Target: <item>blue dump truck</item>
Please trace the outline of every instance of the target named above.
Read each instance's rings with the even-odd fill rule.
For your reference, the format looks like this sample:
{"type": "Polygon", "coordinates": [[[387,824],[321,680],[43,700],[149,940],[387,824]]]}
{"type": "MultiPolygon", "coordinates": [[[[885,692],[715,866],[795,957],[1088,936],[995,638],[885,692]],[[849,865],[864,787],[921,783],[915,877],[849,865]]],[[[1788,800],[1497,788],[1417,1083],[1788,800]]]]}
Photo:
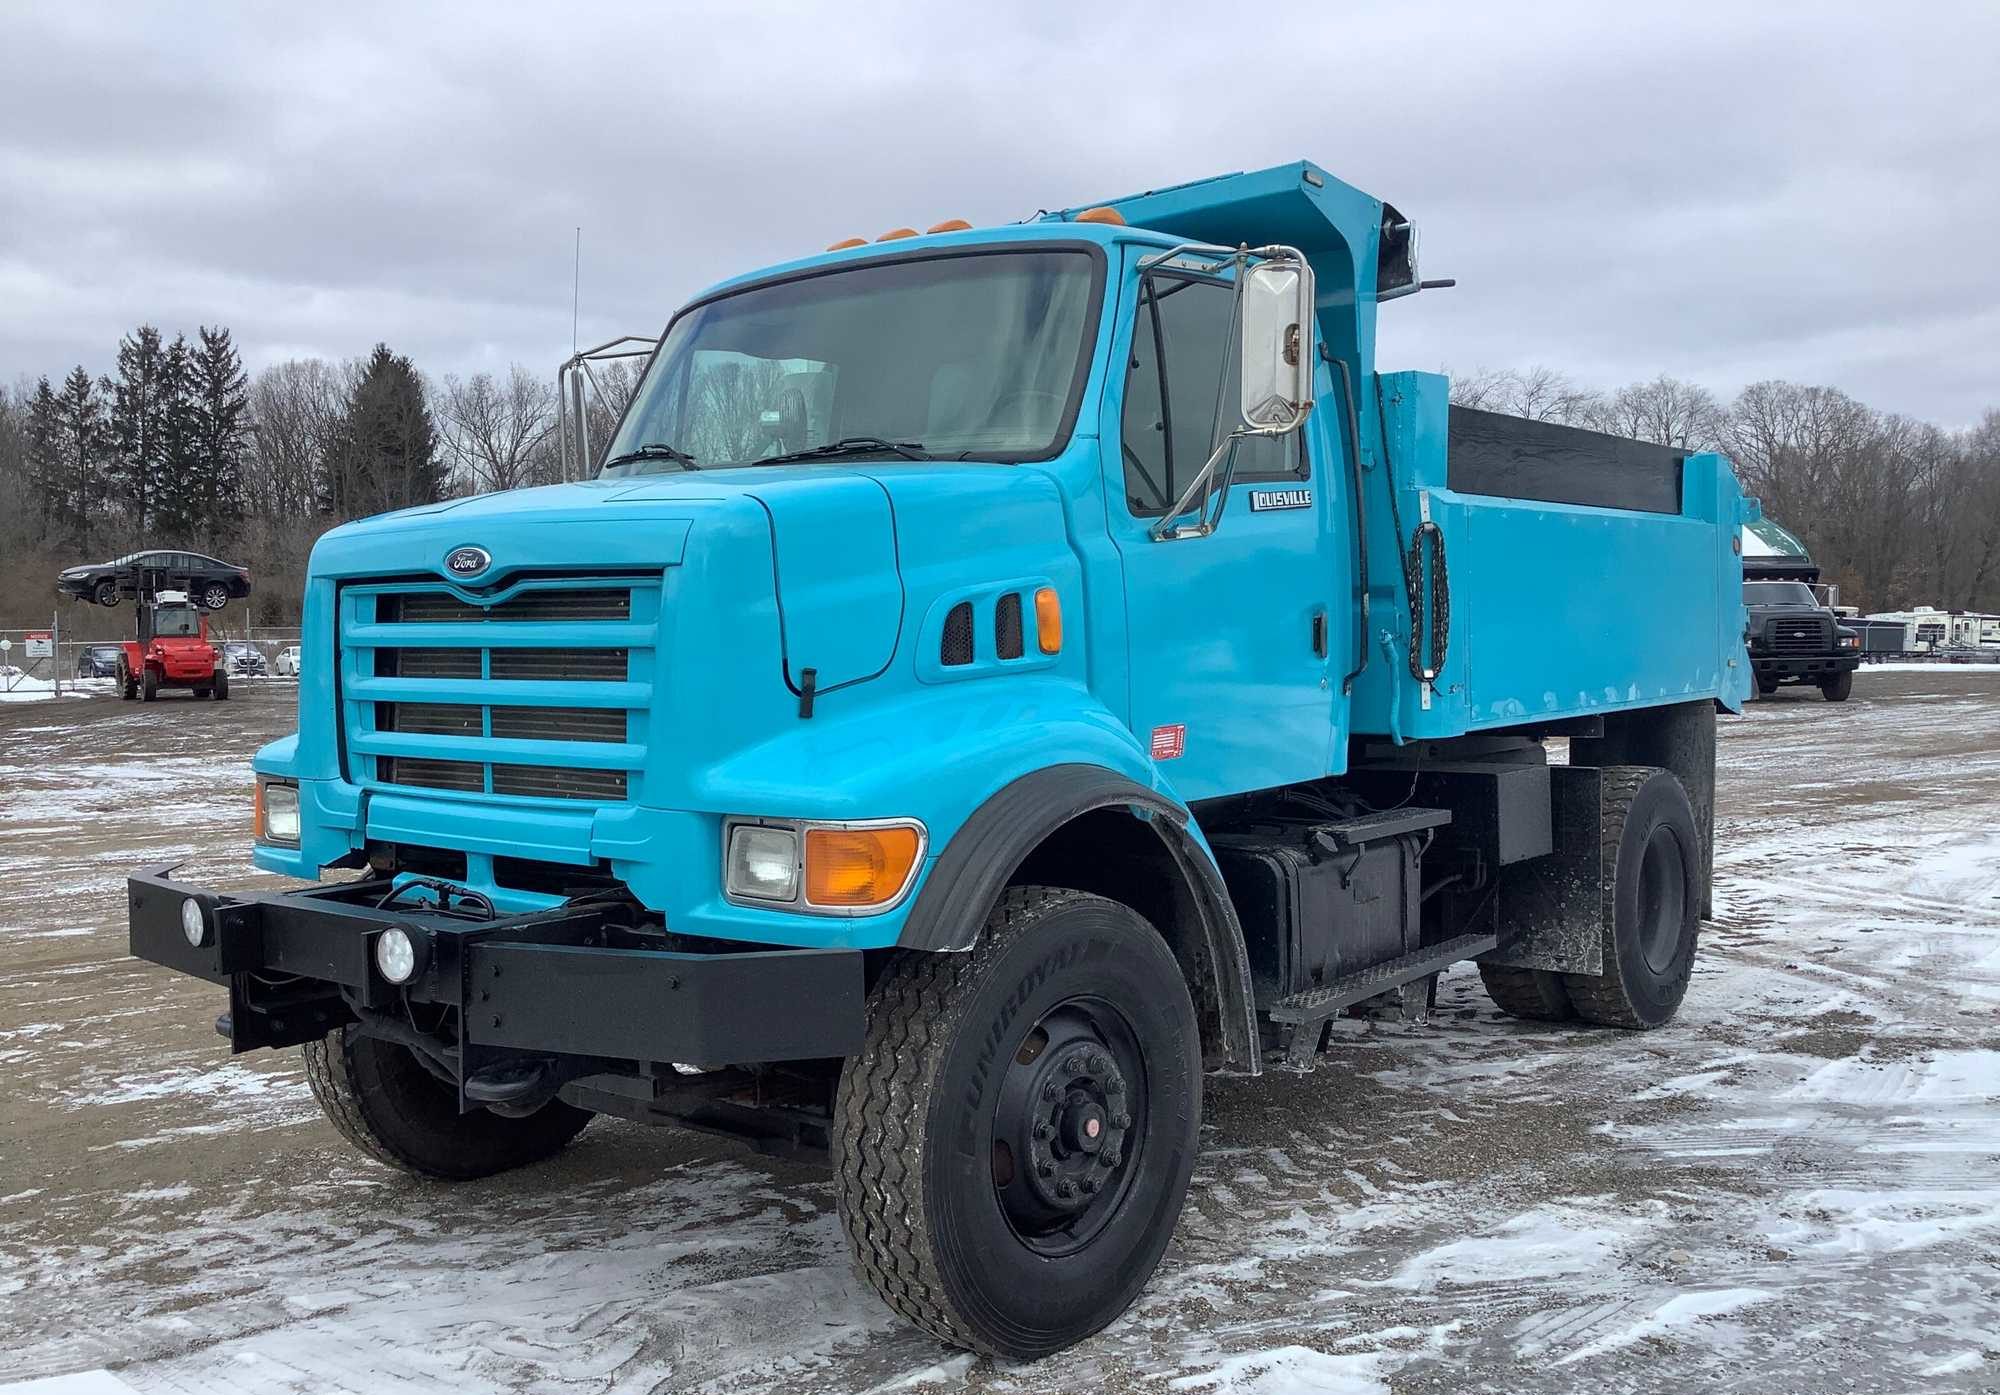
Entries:
{"type": "Polygon", "coordinates": [[[1176,1226],[1197,1151],[1204,1071],[1311,1062],[1333,1017],[1361,1004],[1420,1015],[1441,969],[1471,959],[1506,1013],[1643,1030],[1669,1022],[1685,993],[1710,883],[1715,714],[1749,695],[1738,533],[1753,512],[1725,459],[1451,407],[1443,377],[1376,371],[1376,315],[1418,289],[1415,228],[1394,208],[1302,163],[1121,197],[1007,226],[904,229],[721,284],[675,314],[592,480],[439,503],[338,527],[316,545],[306,587],[298,732],[257,755],[256,864],[315,884],[288,892],[224,893],[149,872],[129,880],[132,952],[226,988],[231,1049],[299,1048],[327,1117],[361,1152],[425,1178],[471,1179],[552,1155],[599,1113],[724,1133],[761,1150],[826,1160],[857,1267],[893,1309],[948,1343],[1022,1359],[1061,1349],[1116,1319],[1149,1280],[1176,1226]]]}

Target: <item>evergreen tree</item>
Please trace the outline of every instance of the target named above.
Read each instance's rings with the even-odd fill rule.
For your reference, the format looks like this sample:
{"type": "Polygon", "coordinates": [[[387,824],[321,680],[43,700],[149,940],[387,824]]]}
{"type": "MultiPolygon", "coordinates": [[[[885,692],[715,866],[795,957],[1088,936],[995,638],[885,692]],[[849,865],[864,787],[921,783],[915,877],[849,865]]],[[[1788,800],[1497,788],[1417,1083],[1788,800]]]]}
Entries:
{"type": "Polygon", "coordinates": [[[64,490],[60,402],[47,377],[42,376],[29,400],[27,412],[26,452],[33,514],[33,537],[36,542],[46,542],[60,525],[60,513],[64,490]]]}
{"type": "Polygon", "coordinates": [[[159,329],[144,324],[120,341],[117,356],[117,377],[104,385],[110,404],[109,431],[118,461],[116,491],[128,508],[136,536],[143,541],[154,520],[156,494],[168,469],[163,455],[169,405],[164,377],[168,367],[159,329]]]}
{"type": "Polygon", "coordinates": [[[444,467],[422,380],[410,360],[378,344],[359,374],[329,452],[326,470],[327,508],[337,516],[350,518],[437,501],[445,495],[444,467]]]}
{"type": "Polygon", "coordinates": [[[97,385],[82,366],[75,367],[65,380],[55,405],[59,489],[53,514],[59,532],[74,548],[87,549],[98,529],[104,501],[103,452],[110,442],[104,400],[97,385]]]}
{"type": "Polygon", "coordinates": [[[160,356],[156,377],[156,397],[159,405],[152,489],[152,534],[142,533],[139,540],[144,546],[159,543],[188,544],[200,527],[201,509],[197,479],[200,469],[193,357],[184,336],[177,336],[160,356]]]}
{"type": "Polygon", "coordinates": [[[187,487],[195,535],[209,538],[233,536],[243,515],[243,460],[249,404],[248,380],[228,329],[202,327],[190,361],[189,397],[193,448],[187,487]]]}

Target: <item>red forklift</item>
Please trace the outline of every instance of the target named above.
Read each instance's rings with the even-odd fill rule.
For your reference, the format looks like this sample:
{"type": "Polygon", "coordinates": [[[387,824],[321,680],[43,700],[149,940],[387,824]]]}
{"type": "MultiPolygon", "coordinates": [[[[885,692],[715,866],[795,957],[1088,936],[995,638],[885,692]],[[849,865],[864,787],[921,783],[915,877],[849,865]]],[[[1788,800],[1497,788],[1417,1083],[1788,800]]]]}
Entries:
{"type": "Polygon", "coordinates": [[[122,643],[117,676],[122,699],[153,701],[162,689],[188,689],[195,698],[228,699],[229,691],[228,673],[219,648],[210,642],[206,617],[183,591],[160,591],[137,604],[137,640],[122,643]]]}

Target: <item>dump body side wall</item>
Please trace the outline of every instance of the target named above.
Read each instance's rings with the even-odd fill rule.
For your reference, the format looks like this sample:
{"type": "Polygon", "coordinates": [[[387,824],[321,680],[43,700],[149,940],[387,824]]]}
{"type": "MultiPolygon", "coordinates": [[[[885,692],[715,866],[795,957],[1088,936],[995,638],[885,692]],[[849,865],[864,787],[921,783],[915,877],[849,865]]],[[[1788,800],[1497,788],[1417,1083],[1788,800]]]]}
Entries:
{"type": "Polygon", "coordinates": [[[1698,454],[1684,460],[1678,514],[1468,494],[1448,487],[1448,384],[1436,374],[1402,373],[1378,378],[1381,434],[1363,457],[1369,473],[1370,580],[1376,647],[1354,693],[1354,731],[1404,740],[1439,739],[1484,730],[1708,699],[1735,710],[1747,697],[1752,682],[1745,652],[1737,536],[1745,511],[1733,473],[1720,455],[1698,454]],[[1402,571],[1409,537],[1426,516],[1443,532],[1450,633],[1440,673],[1428,696],[1410,671],[1411,624],[1402,571]],[[1392,483],[1401,520],[1397,529],[1388,500],[1392,483]]]}

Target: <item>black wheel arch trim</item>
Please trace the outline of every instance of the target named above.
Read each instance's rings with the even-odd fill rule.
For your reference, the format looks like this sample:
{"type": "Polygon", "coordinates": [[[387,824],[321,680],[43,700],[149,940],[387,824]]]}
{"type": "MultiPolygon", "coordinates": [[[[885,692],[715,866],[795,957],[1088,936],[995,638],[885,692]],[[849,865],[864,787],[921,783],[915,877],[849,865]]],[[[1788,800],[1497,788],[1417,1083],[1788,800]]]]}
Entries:
{"type": "Polygon", "coordinates": [[[901,948],[944,952],[970,950],[1015,872],[1042,842],[1077,817],[1096,810],[1124,806],[1154,830],[1180,870],[1201,919],[1201,929],[1215,976],[1222,1042],[1227,1060],[1255,1075],[1260,1069],[1259,1037],[1245,938],[1219,870],[1189,829],[1190,813],[1175,802],[1105,767],[1067,763],[1031,772],[1004,786],[974,811],[942,851],[918,892],[898,942],[901,948]]]}

